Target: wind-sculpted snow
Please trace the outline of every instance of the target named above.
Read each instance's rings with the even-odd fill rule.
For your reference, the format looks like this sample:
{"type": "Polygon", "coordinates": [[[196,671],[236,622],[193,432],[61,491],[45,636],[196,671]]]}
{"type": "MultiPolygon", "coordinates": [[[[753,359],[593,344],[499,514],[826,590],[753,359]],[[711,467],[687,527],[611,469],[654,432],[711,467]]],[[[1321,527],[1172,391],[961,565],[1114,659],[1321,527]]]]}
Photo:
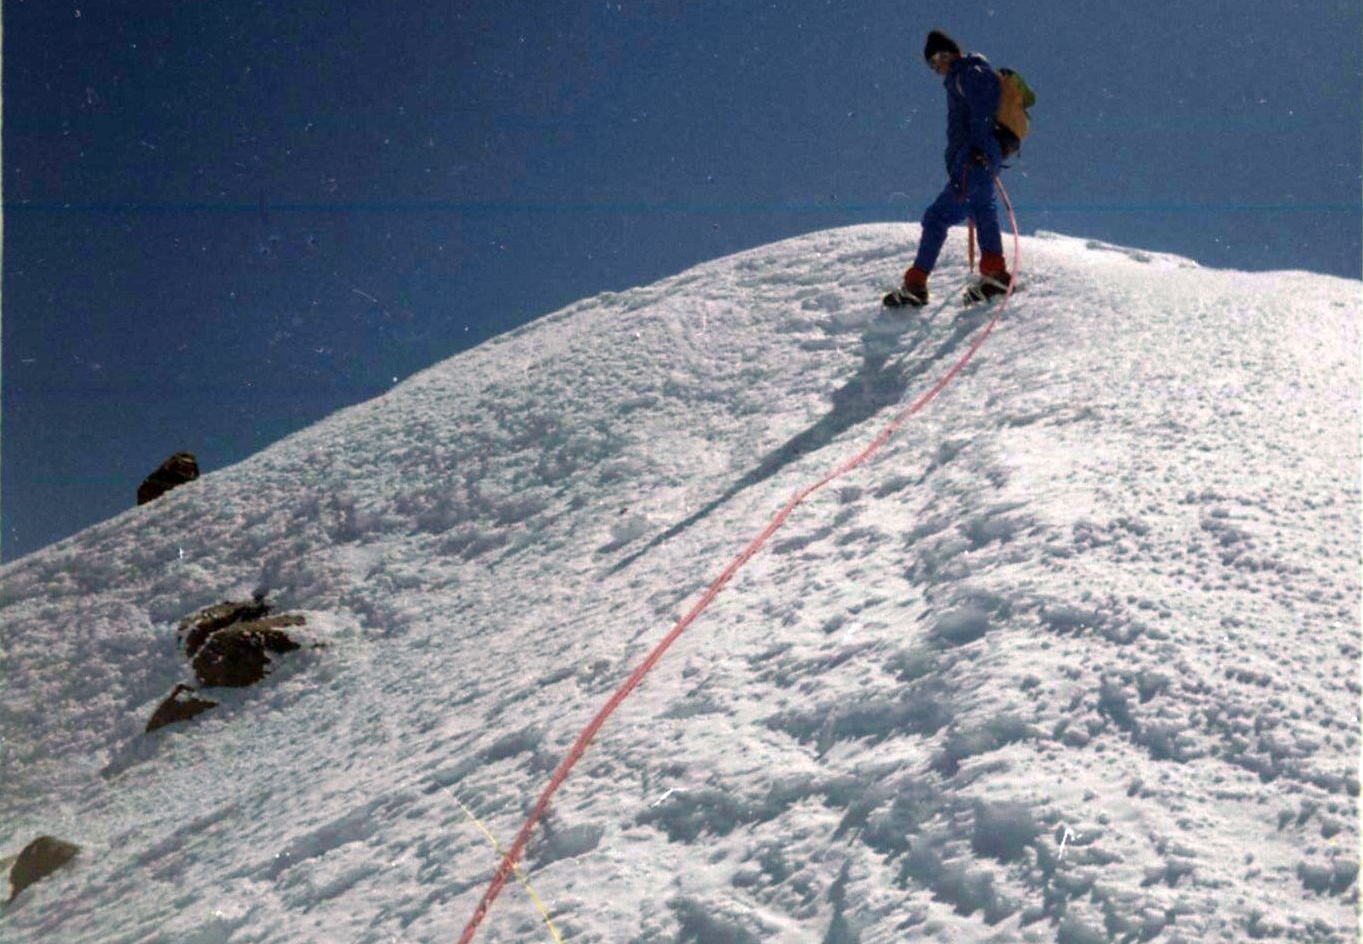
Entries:
{"type": "MultiPolygon", "coordinates": [[[[973,363],[876,458],[804,504],[610,720],[556,798],[527,852],[528,879],[566,942],[697,942],[1352,942],[1358,935],[1359,283],[1303,273],[1212,272],[1177,258],[1041,233],[1022,242],[1023,291],[973,363]]],[[[21,942],[442,942],[458,937],[499,860],[459,802],[508,844],[579,729],[712,579],[794,492],[862,449],[892,416],[951,366],[987,316],[946,305],[896,321],[879,311],[879,289],[911,258],[917,228],[883,225],[820,233],[720,260],[643,289],[591,299],[455,358],[267,450],[1,571],[0,859],[45,833],[79,843],[82,853],[0,913],[0,938],[21,942]],[[143,736],[148,716],[181,675],[174,626],[198,607],[258,590],[306,621],[320,646],[282,656],[265,684],[213,694],[214,711],[143,736]]],[[[522,887],[510,885],[478,935],[488,943],[554,939],[522,887]]],[[[963,253],[953,244],[933,281],[940,298],[965,278],[963,253]]]]}

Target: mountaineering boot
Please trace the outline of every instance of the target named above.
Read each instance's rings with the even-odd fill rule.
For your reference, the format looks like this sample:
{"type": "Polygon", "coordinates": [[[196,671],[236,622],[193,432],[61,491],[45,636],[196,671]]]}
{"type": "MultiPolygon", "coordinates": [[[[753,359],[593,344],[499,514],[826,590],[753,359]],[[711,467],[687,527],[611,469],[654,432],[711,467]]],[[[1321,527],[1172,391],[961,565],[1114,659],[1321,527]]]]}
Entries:
{"type": "Polygon", "coordinates": [[[965,291],[963,300],[966,306],[986,301],[1007,294],[1013,282],[1013,277],[1006,271],[1006,262],[1001,253],[982,253],[980,264],[981,277],[977,283],[968,287],[965,291]]]}
{"type": "Polygon", "coordinates": [[[903,287],[884,295],[883,302],[884,307],[922,307],[929,301],[926,288],[919,290],[903,287]]]}
{"type": "Polygon", "coordinates": [[[965,289],[963,301],[965,305],[971,305],[986,301],[1007,294],[1012,281],[1012,277],[1007,271],[993,275],[982,276],[978,282],[965,289]]]}
{"type": "Polygon", "coordinates": [[[887,294],[883,300],[883,306],[888,307],[921,307],[927,304],[929,297],[927,285],[928,274],[915,266],[906,271],[901,288],[887,294]]]}

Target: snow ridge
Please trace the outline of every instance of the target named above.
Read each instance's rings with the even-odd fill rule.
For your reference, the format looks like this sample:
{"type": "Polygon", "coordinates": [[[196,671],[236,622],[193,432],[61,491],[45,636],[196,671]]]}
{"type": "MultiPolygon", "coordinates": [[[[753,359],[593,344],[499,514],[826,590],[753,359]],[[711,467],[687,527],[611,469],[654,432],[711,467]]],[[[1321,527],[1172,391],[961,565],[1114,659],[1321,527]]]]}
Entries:
{"type": "MultiPolygon", "coordinates": [[[[1024,241],[1028,289],[970,367],[874,460],[805,504],[606,725],[536,831],[525,866],[566,941],[737,941],[1353,941],[1357,934],[1359,284],[1305,273],[1218,273],[1175,258],[1041,233],[1024,241]]],[[[498,860],[451,794],[507,842],[578,731],[714,575],[794,492],[864,445],[970,344],[970,322],[884,318],[874,289],[913,253],[915,226],[869,226],[819,233],[709,263],[647,288],[594,298],[451,360],[268,450],[1,570],[0,855],[45,832],[78,842],[85,851],[0,914],[5,940],[267,942],[452,940],[469,917],[498,860]],[[197,607],[259,589],[306,620],[325,647],[290,654],[260,687],[214,693],[215,711],[144,737],[149,712],[179,678],[173,625],[197,607]]],[[[515,887],[493,908],[479,941],[550,940],[541,916],[515,887]]],[[[933,288],[965,278],[963,252],[946,253],[933,288]]]]}
{"type": "MultiPolygon", "coordinates": [[[[903,424],[933,400],[970,361],[996,327],[1013,292],[1013,286],[988,316],[987,324],[961,358],[925,393],[897,414],[867,447],[818,480],[799,491],[710,585],[700,599],[649,654],[585,728],[555,772],[501,863],[460,941],[470,941],[517,863],[531,832],[547,808],[550,800],[607,719],[661,658],[686,628],[703,613],[728,583],[783,525],[795,509],[815,493],[873,458],[903,424]]],[[[674,528],[617,566],[617,570],[658,545],[659,541],[679,532],[674,528]]],[[[943,306],[939,305],[923,316],[924,325],[935,318],[943,306]]]]}

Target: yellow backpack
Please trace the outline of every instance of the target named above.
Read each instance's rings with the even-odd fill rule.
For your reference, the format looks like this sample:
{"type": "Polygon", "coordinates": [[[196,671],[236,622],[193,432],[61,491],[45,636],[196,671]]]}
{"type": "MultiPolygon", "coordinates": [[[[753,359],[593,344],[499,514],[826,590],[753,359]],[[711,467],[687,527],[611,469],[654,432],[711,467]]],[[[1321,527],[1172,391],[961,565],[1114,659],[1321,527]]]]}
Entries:
{"type": "Polygon", "coordinates": [[[1006,68],[997,70],[1000,80],[1000,102],[996,113],[995,136],[999,141],[1005,158],[1020,151],[1021,142],[1028,136],[1030,128],[1028,109],[1036,102],[1036,96],[1019,72],[1006,68]]]}

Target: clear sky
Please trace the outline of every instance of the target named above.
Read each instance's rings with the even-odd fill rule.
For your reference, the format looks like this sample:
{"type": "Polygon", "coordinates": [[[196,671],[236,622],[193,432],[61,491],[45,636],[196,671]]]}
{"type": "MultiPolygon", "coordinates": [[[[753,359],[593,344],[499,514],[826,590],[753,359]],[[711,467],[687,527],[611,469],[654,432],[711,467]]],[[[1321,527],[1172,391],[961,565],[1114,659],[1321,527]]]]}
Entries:
{"type": "MultiPolygon", "coordinates": [[[[0,455],[4,560],[25,554],[134,505],[138,483],[175,450],[194,451],[205,473],[232,464],[341,407],[373,397],[415,371],[584,296],[650,282],[704,260],[812,230],[877,220],[915,220],[943,183],[944,93],[920,55],[932,27],[1024,74],[1038,95],[1031,140],[1005,177],[1025,232],[1045,229],[1186,255],[1208,266],[1362,275],[1363,6],[1357,0],[1043,3],[741,2],[324,2],[8,2],[4,4],[3,451],[0,455]]],[[[868,306],[900,275],[866,287],[868,306]]]]}

